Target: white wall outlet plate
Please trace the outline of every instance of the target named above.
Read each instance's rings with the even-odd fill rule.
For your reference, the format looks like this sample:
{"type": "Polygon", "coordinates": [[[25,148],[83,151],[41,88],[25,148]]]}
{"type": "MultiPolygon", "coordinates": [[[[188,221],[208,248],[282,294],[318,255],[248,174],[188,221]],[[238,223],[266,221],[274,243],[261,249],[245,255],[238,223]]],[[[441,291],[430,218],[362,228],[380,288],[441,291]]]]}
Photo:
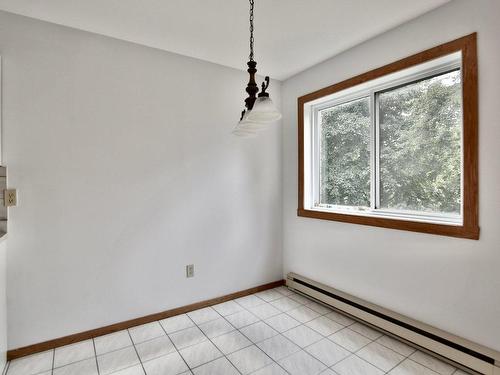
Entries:
{"type": "Polygon", "coordinates": [[[194,277],[194,264],[191,264],[186,266],[186,276],[187,278],[194,277]]]}
{"type": "Polygon", "coordinates": [[[4,206],[7,207],[12,207],[17,205],[17,190],[15,189],[8,189],[4,190],[4,206]]]}

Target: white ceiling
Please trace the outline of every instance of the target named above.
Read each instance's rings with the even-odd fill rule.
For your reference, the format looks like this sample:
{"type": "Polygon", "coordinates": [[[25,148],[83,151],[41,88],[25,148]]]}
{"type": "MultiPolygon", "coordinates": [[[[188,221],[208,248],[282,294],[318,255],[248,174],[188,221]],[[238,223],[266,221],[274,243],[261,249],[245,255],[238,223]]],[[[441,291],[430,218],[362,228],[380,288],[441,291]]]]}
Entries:
{"type": "MultiPolygon", "coordinates": [[[[248,56],[248,0],[0,0],[0,9],[27,16],[193,57],[239,69],[245,69],[248,56]]],[[[255,0],[255,56],[260,74],[279,79],[284,79],[372,37],[444,4],[449,0],[255,0]]]]}

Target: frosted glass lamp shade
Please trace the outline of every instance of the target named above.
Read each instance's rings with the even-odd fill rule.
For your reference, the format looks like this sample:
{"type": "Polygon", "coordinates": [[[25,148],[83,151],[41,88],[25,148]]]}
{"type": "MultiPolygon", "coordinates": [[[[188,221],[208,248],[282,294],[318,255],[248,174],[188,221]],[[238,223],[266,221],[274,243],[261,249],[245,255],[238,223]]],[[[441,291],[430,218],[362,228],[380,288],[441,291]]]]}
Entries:
{"type": "Polygon", "coordinates": [[[258,133],[254,130],[250,129],[246,129],[243,127],[239,126],[239,123],[233,128],[232,133],[233,135],[245,138],[255,137],[257,134],[258,133]]]}
{"type": "Polygon", "coordinates": [[[268,123],[276,121],[282,118],[281,114],[275,106],[271,99],[268,97],[258,97],[256,100],[252,109],[248,114],[247,119],[250,121],[257,123],[268,123]]]}
{"type": "Polygon", "coordinates": [[[237,136],[244,137],[252,137],[256,136],[257,132],[258,129],[252,127],[253,123],[252,122],[248,120],[248,111],[232,130],[232,134],[237,136]]]}

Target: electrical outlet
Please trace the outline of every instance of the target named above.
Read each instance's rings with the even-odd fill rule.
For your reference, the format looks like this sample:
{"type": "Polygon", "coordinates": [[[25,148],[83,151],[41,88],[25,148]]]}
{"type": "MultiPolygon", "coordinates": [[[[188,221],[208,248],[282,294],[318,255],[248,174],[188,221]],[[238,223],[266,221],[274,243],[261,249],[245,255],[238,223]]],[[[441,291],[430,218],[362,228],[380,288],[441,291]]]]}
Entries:
{"type": "Polygon", "coordinates": [[[189,278],[194,277],[194,264],[191,264],[186,266],[186,277],[189,278]]]}
{"type": "Polygon", "coordinates": [[[7,189],[5,190],[4,191],[4,205],[5,207],[9,207],[16,206],[17,204],[17,193],[16,189],[7,189]]]}

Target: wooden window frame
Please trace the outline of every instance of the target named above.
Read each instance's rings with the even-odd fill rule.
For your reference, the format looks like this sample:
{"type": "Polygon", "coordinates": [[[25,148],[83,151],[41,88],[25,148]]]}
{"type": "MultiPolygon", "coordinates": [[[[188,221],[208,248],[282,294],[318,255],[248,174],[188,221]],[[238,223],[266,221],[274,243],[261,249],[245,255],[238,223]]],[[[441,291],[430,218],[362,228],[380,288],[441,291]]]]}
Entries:
{"type": "Polygon", "coordinates": [[[298,203],[297,216],[335,221],[433,234],[479,240],[478,209],[478,86],[477,49],[477,32],[410,56],[362,74],[302,96],[298,98],[298,203]],[[304,208],[305,191],[304,170],[304,106],[310,102],[335,93],[390,74],[451,54],[457,52],[461,52],[462,58],[462,104],[463,122],[462,133],[463,141],[462,146],[463,160],[462,225],[452,225],[366,216],[314,210],[304,208]]]}

